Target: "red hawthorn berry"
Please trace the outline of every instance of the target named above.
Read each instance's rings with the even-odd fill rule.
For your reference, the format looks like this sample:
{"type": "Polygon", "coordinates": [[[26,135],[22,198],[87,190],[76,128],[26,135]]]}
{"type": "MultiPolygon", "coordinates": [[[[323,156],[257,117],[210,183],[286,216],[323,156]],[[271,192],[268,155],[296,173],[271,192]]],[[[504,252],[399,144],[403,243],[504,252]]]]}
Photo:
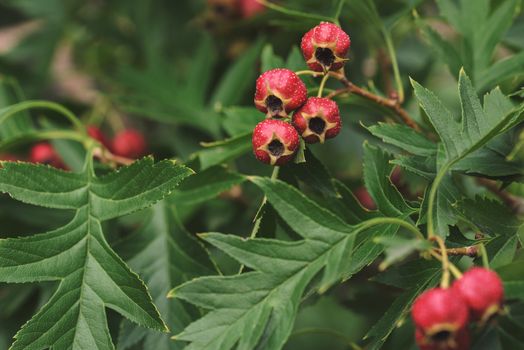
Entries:
{"type": "Polygon", "coordinates": [[[293,125],[306,143],[315,143],[317,142],[324,143],[325,139],[334,138],[340,132],[341,126],[341,122],[339,110],[337,104],[332,100],[325,98],[312,97],[307,100],[305,104],[294,113],[292,121],[293,125]]]}
{"type": "Polygon", "coordinates": [[[252,138],[253,151],[257,159],[262,162],[267,164],[280,166],[290,161],[294,156],[299,145],[299,136],[295,129],[289,124],[281,120],[271,119],[266,119],[255,126],[252,138]]]}
{"type": "Polygon", "coordinates": [[[416,343],[421,350],[470,350],[470,336],[468,328],[463,328],[458,331],[452,342],[448,344],[444,344],[437,342],[429,340],[424,336],[423,332],[419,329],[415,329],[415,339],[416,343]]]}
{"type": "Polygon", "coordinates": [[[479,267],[474,267],[465,272],[462,277],[454,282],[452,287],[454,291],[459,294],[466,303],[469,308],[472,319],[482,323],[486,323],[495,316],[499,314],[502,309],[504,294],[503,285],[501,279],[495,272],[485,268],[479,267]]]}
{"type": "Polygon", "coordinates": [[[256,82],[256,90],[254,100],[255,105],[257,109],[267,114],[267,117],[287,117],[288,113],[300,107],[307,100],[307,90],[305,85],[299,77],[292,71],[288,69],[272,69],[261,74],[256,82]]]}
{"type": "Polygon", "coordinates": [[[310,69],[321,72],[330,70],[335,71],[341,69],[347,60],[346,56],[350,46],[350,37],[341,28],[334,24],[326,22],[322,22],[306,33],[303,37],[301,43],[301,48],[304,58],[310,69]]]}
{"type": "Polygon", "coordinates": [[[31,148],[29,158],[31,162],[36,163],[47,164],[57,168],[66,168],[62,160],[58,154],[57,154],[52,145],[46,142],[42,142],[35,145],[31,148]]]}
{"type": "Polygon", "coordinates": [[[421,294],[415,301],[412,308],[412,316],[415,326],[419,333],[416,337],[417,344],[425,346],[423,349],[468,349],[469,340],[466,342],[467,335],[461,332],[467,332],[467,325],[469,317],[469,310],[461,296],[451,288],[433,288],[421,294]],[[459,347],[460,344],[468,346],[459,347]]]}
{"type": "Polygon", "coordinates": [[[146,154],[147,148],[145,139],[141,132],[137,130],[133,129],[128,129],[118,133],[114,138],[112,142],[112,152],[117,155],[124,157],[131,158],[138,158],[146,154]]]}
{"type": "Polygon", "coordinates": [[[265,6],[261,3],[256,0],[239,0],[239,6],[240,12],[243,18],[249,18],[254,16],[264,11],[265,10],[265,6]]]}
{"type": "Polygon", "coordinates": [[[87,127],[87,132],[90,137],[98,141],[107,148],[110,144],[107,138],[106,137],[98,127],[92,125],[87,127]]]}
{"type": "Polygon", "coordinates": [[[354,194],[363,207],[369,210],[374,210],[376,209],[376,205],[373,199],[370,195],[366,188],[363,186],[361,186],[354,190],[354,194]]]}

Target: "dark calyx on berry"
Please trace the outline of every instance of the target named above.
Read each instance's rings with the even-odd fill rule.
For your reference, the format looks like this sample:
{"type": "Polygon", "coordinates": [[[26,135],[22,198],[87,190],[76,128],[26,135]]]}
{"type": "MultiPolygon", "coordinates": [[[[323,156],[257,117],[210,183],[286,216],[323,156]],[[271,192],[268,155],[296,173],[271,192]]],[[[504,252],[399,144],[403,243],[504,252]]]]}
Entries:
{"type": "Polygon", "coordinates": [[[315,57],[319,63],[328,68],[332,65],[336,58],[331,49],[319,47],[315,51],[315,57]]]}
{"type": "Polygon", "coordinates": [[[436,332],[437,333],[431,335],[431,337],[432,341],[437,342],[448,342],[448,340],[454,336],[454,332],[447,330],[443,330],[436,332]]]}
{"type": "Polygon", "coordinates": [[[319,117],[314,117],[309,120],[309,124],[308,125],[310,130],[314,132],[315,134],[320,135],[324,132],[326,125],[326,123],[323,118],[319,117]]]}
{"type": "Polygon", "coordinates": [[[275,139],[268,144],[268,149],[271,154],[276,157],[280,157],[284,152],[285,148],[283,144],[279,140],[275,139]]]}
{"type": "Polygon", "coordinates": [[[282,100],[274,95],[270,95],[266,98],[265,102],[268,110],[272,116],[278,116],[283,110],[283,104],[282,100]]]}

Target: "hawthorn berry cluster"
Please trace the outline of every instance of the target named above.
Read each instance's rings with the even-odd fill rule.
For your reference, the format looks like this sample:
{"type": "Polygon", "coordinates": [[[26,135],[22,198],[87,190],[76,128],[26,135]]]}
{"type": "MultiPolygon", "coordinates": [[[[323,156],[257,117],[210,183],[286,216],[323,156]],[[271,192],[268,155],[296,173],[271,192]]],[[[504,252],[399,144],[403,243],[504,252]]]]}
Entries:
{"type": "MultiPolygon", "coordinates": [[[[266,119],[256,125],[252,138],[253,151],[257,159],[261,162],[275,166],[284,165],[293,159],[299,147],[301,137],[307,143],[324,143],[326,139],[334,138],[339,134],[341,127],[341,120],[338,105],[333,100],[321,97],[321,90],[318,97],[308,97],[308,92],[306,86],[296,73],[288,69],[279,68],[267,71],[260,75],[256,82],[256,88],[254,103],[257,109],[266,114],[266,119]]],[[[326,77],[330,71],[341,71],[347,60],[346,56],[350,46],[350,38],[341,28],[334,24],[326,22],[322,22],[307,32],[302,38],[301,47],[302,53],[307,64],[312,71],[321,73],[326,77]]]]}
{"type": "Polygon", "coordinates": [[[412,308],[412,316],[415,326],[415,340],[421,350],[466,350],[470,348],[470,331],[468,323],[472,321],[482,327],[502,312],[504,292],[502,282],[498,275],[489,269],[478,267],[473,267],[456,280],[450,288],[433,288],[420,295],[415,301],[412,308]]]}
{"type": "MultiPolygon", "coordinates": [[[[137,130],[129,128],[117,133],[111,140],[107,138],[101,130],[95,126],[87,126],[87,132],[90,137],[98,141],[114,154],[118,156],[134,159],[138,158],[146,154],[147,150],[146,140],[141,132],[137,130]]],[[[28,160],[33,163],[47,164],[56,168],[65,169],[67,168],[63,161],[52,145],[48,142],[39,142],[32,147],[29,152],[28,160]]],[[[12,154],[2,154],[0,158],[6,161],[16,161],[22,159],[12,154]]]]}

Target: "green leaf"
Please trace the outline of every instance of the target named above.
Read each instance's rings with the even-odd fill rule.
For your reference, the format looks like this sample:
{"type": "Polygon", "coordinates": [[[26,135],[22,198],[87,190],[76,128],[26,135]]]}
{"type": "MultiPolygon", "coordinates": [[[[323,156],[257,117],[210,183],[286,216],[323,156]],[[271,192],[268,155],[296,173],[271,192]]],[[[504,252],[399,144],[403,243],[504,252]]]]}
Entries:
{"type": "MultiPolygon", "coordinates": [[[[433,214],[433,223],[435,231],[443,236],[447,236],[449,233],[449,226],[455,225],[458,221],[455,205],[462,199],[462,195],[457,187],[453,178],[450,174],[443,177],[440,183],[434,205],[433,214]]],[[[422,211],[417,224],[421,224],[429,222],[427,219],[429,203],[430,187],[425,192],[422,204],[422,211]]]]}
{"type": "Polygon", "coordinates": [[[501,235],[506,237],[515,235],[522,223],[515,216],[506,206],[499,202],[485,198],[477,197],[473,200],[469,199],[457,203],[457,210],[460,214],[462,219],[469,222],[477,227],[479,231],[490,236],[495,237],[501,235]]]}
{"type": "Polygon", "coordinates": [[[200,165],[202,170],[215,166],[236,158],[250,151],[251,149],[251,132],[243,134],[221,141],[218,141],[213,143],[205,144],[206,148],[198,152],[197,156],[200,161],[200,165]]]}
{"type": "MultiPolygon", "coordinates": [[[[5,140],[19,136],[28,132],[34,129],[29,113],[26,111],[21,111],[15,117],[8,120],[5,120],[0,123],[0,136],[2,140],[5,140]]],[[[24,98],[23,94],[19,85],[14,79],[3,77],[0,76],[0,109],[20,101],[24,98]]]]}
{"type": "Polygon", "coordinates": [[[375,147],[365,143],[364,146],[364,180],[367,189],[380,211],[386,216],[395,217],[404,215],[414,212],[413,208],[409,207],[398,190],[391,182],[389,178],[386,174],[391,174],[393,167],[389,162],[390,159],[386,154],[375,147]]]}
{"type": "Polygon", "coordinates": [[[254,87],[254,82],[256,73],[255,64],[259,56],[264,41],[260,39],[255,42],[253,46],[238,59],[227,71],[216,88],[211,99],[210,104],[212,107],[218,106],[222,107],[235,105],[243,98],[246,91],[252,86],[254,87]]]}
{"type": "Polygon", "coordinates": [[[417,83],[412,81],[416,96],[420,105],[425,111],[444,144],[448,161],[455,162],[477,149],[502,130],[513,120],[513,107],[508,98],[504,96],[498,88],[485,95],[483,109],[470,80],[462,69],[459,79],[459,91],[462,109],[462,116],[459,123],[453,115],[438,99],[434,94],[417,83]]]}
{"type": "Polygon", "coordinates": [[[293,46],[286,60],[285,67],[291,70],[296,71],[307,69],[307,66],[305,62],[302,54],[300,50],[297,46],[293,46]]]}
{"type": "Polygon", "coordinates": [[[285,67],[284,66],[284,60],[280,57],[275,54],[272,45],[268,44],[266,44],[263,49],[262,51],[261,58],[261,71],[264,72],[272,69],[285,67]]]}
{"type": "Polygon", "coordinates": [[[192,56],[191,65],[184,91],[184,95],[190,97],[195,104],[203,106],[205,105],[205,100],[211,80],[213,76],[213,69],[215,65],[216,58],[211,35],[204,35],[197,41],[198,45],[195,52],[192,56]]]}
{"type": "Polygon", "coordinates": [[[434,277],[442,271],[442,267],[441,263],[435,260],[430,260],[418,259],[416,260],[407,262],[400,265],[396,265],[391,267],[386,271],[380,273],[371,278],[372,281],[403,289],[411,289],[416,287],[421,284],[422,281],[426,281],[434,277]]]}
{"type": "Polygon", "coordinates": [[[503,281],[504,287],[505,298],[509,300],[518,299],[524,301],[524,282],[522,279],[522,275],[524,272],[524,266],[522,258],[518,258],[510,264],[496,268],[497,272],[503,281]]]}
{"type": "Polygon", "coordinates": [[[517,137],[517,129],[512,129],[494,138],[481,148],[465,157],[458,162],[453,166],[453,170],[458,170],[474,174],[480,174],[486,177],[497,178],[503,180],[510,178],[515,181],[524,177],[524,159],[510,159],[514,148],[517,137]]]}
{"type": "Polygon", "coordinates": [[[449,171],[453,165],[468,155],[480,148],[497,135],[523,119],[524,107],[514,108],[508,98],[501,93],[500,89],[495,89],[485,96],[483,108],[481,105],[475,90],[465,72],[461,70],[459,80],[459,91],[461,106],[461,117],[456,119],[434,94],[414,81],[412,82],[416,97],[442,140],[445,152],[439,152],[437,159],[437,166],[439,170],[424,202],[427,202],[428,213],[428,231],[432,233],[437,232],[442,235],[447,235],[447,226],[454,222],[453,214],[449,208],[449,200],[453,200],[456,196],[453,189],[453,185],[449,178],[449,171]],[[444,192],[439,187],[443,181],[447,184],[444,192]],[[435,208],[440,209],[441,213],[436,213],[435,208]]]}
{"type": "Polygon", "coordinates": [[[0,281],[15,283],[59,281],[58,288],[49,301],[42,308],[17,334],[12,349],[70,348],[75,349],[95,348],[100,349],[113,349],[106,319],[105,307],[109,307],[135,323],[161,331],[166,328],[143,283],[116,254],[107,243],[101,225],[103,221],[149,207],[172,191],[182,179],[191,174],[190,169],[175,165],[172,161],[164,161],[154,164],[152,158],[145,158],[108,175],[97,177],[94,172],[90,155],[82,173],[70,173],[49,167],[24,163],[4,163],[0,171],[0,191],[5,192],[15,199],[26,203],[58,209],[70,209],[76,211],[73,219],[64,226],[49,232],[21,238],[0,239],[0,281]]]}
{"type": "Polygon", "coordinates": [[[229,172],[224,167],[216,166],[207,169],[193,176],[189,177],[182,182],[175,191],[173,196],[170,199],[176,203],[183,205],[187,205],[204,202],[215,197],[221,193],[227,191],[233,186],[242,183],[246,178],[238,174],[229,172]]]}
{"type": "MultiPolygon", "coordinates": [[[[485,75],[491,61],[496,45],[501,41],[502,37],[510,27],[517,10],[518,1],[514,0],[502,1],[496,9],[490,7],[490,0],[479,0],[475,2],[461,0],[457,3],[451,0],[437,0],[441,13],[462,36],[459,63],[469,71],[480,90],[491,87],[486,80],[479,84],[481,75],[485,75]]],[[[457,59],[455,50],[435,34],[429,33],[430,41],[445,58],[453,74],[457,73],[457,59]]],[[[508,71],[513,68],[508,66],[508,71]]],[[[506,78],[502,75],[501,79],[506,78]]]]}
{"type": "MultiPolygon", "coordinates": [[[[154,301],[171,332],[178,333],[194,319],[197,314],[193,308],[176,300],[169,301],[166,296],[170,289],[177,285],[202,275],[209,275],[214,273],[214,268],[206,252],[199,242],[186,231],[180,222],[173,207],[164,200],[158,203],[148,210],[142,227],[115,245],[115,250],[123,256],[131,268],[141,276],[148,287],[154,301]]],[[[129,321],[124,320],[121,327],[118,344],[118,349],[127,349],[142,340],[145,349],[165,350],[172,349],[181,349],[181,344],[172,341],[169,334],[152,331],[139,327],[129,321]]]]}
{"type": "Polygon", "coordinates": [[[503,81],[509,78],[511,78],[520,73],[520,74],[524,73],[524,52],[522,52],[498,61],[480,74],[477,85],[478,86],[478,90],[482,91],[503,81]]]}
{"type": "Polygon", "coordinates": [[[224,128],[230,136],[236,136],[247,133],[252,132],[255,126],[264,119],[264,114],[259,111],[253,107],[231,107],[224,109],[225,118],[222,124],[224,128]]]}
{"type": "Polygon", "coordinates": [[[375,136],[380,138],[385,142],[391,144],[415,155],[424,156],[431,156],[437,154],[437,146],[421,134],[409,127],[401,124],[388,124],[379,122],[379,123],[366,128],[375,136]]]}
{"type": "Polygon", "coordinates": [[[502,204],[493,200],[478,197],[473,200],[469,199],[459,203],[457,209],[464,220],[474,226],[481,232],[492,237],[485,243],[491,268],[496,268],[511,263],[516,253],[518,241],[518,234],[519,230],[522,226],[522,222],[502,204]]]}
{"type": "Polygon", "coordinates": [[[387,338],[409,313],[412,304],[416,297],[426,289],[436,284],[440,276],[440,269],[432,274],[428,272],[428,277],[420,280],[419,283],[412,288],[404,292],[396,298],[390,307],[386,310],[381,318],[371,329],[366,335],[365,339],[372,339],[366,348],[370,350],[380,349],[386,340],[387,338]]]}
{"type": "MultiPolygon", "coordinates": [[[[338,197],[339,195],[334,185],[332,177],[322,163],[307,149],[305,151],[305,162],[291,164],[289,169],[296,178],[307,185],[312,191],[317,191],[325,196],[338,197]]],[[[285,168],[281,170],[288,170],[285,168]]]]}
{"type": "Polygon", "coordinates": [[[376,231],[381,232],[391,226],[378,221],[372,224],[368,221],[351,227],[335,215],[319,206],[292,187],[280,181],[254,177],[252,181],[264,191],[269,202],[290,228],[301,236],[302,240],[292,242],[258,238],[248,239],[217,233],[205,234],[201,237],[254,271],[233,276],[202,277],[175,288],[170,295],[209,310],[208,314],[188,326],[176,339],[190,342],[189,349],[230,349],[234,347],[250,349],[254,348],[281,349],[290,333],[301,298],[310,282],[320,271],[324,269],[320,283],[313,288],[322,292],[329,286],[352,271],[352,256],[354,236],[360,233],[365,235],[376,231]]]}
{"type": "Polygon", "coordinates": [[[427,250],[431,248],[431,244],[427,241],[418,239],[407,239],[399,237],[386,237],[382,236],[374,239],[374,242],[383,245],[385,248],[385,253],[386,257],[382,263],[380,264],[379,268],[383,270],[387,268],[393,264],[402,260],[411,254],[417,251],[423,251],[427,250]]]}
{"type": "Polygon", "coordinates": [[[428,180],[434,179],[436,172],[436,157],[410,156],[399,156],[399,157],[391,161],[391,163],[397,165],[406,170],[410,172],[420,176],[428,180]]]}
{"type": "Polygon", "coordinates": [[[416,22],[419,28],[421,28],[425,38],[428,42],[431,48],[437,51],[438,56],[447,64],[452,75],[458,75],[461,67],[463,65],[462,60],[459,54],[455,48],[449,42],[444,39],[427,23],[417,18],[416,22]]]}

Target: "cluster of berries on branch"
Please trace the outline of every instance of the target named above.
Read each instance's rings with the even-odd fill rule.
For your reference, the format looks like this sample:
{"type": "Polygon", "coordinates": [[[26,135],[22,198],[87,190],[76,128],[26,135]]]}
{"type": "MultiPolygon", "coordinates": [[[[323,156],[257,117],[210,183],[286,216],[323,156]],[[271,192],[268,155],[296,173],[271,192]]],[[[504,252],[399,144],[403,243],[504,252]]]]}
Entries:
{"type": "Polygon", "coordinates": [[[330,73],[343,70],[350,44],[350,38],[341,28],[334,24],[326,22],[322,22],[304,35],[302,39],[301,48],[304,58],[313,76],[323,76],[317,97],[308,97],[308,92],[306,86],[296,73],[288,69],[281,68],[269,70],[260,75],[256,82],[256,88],[254,103],[257,109],[266,114],[266,119],[258,124],[254,130],[252,140],[253,150],[256,157],[261,162],[275,166],[284,165],[293,159],[300,145],[300,137],[307,143],[324,143],[326,139],[334,138],[339,134],[341,127],[341,120],[338,106],[333,100],[321,97],[324,84],[330,73]]]}
{"type": "Polygon", "coordinates": [[[502,312],[504,293],[502,281],[496,273],[488,269],[479,267],[473,267],[466,272],[448,288],[434,288],[426,291],[415,300],[412,309],[412,316],[415,326],[415,340],[421,350],[470,350],[470,322],[475,323],[481,327],[487,324],[502,312]]]}

